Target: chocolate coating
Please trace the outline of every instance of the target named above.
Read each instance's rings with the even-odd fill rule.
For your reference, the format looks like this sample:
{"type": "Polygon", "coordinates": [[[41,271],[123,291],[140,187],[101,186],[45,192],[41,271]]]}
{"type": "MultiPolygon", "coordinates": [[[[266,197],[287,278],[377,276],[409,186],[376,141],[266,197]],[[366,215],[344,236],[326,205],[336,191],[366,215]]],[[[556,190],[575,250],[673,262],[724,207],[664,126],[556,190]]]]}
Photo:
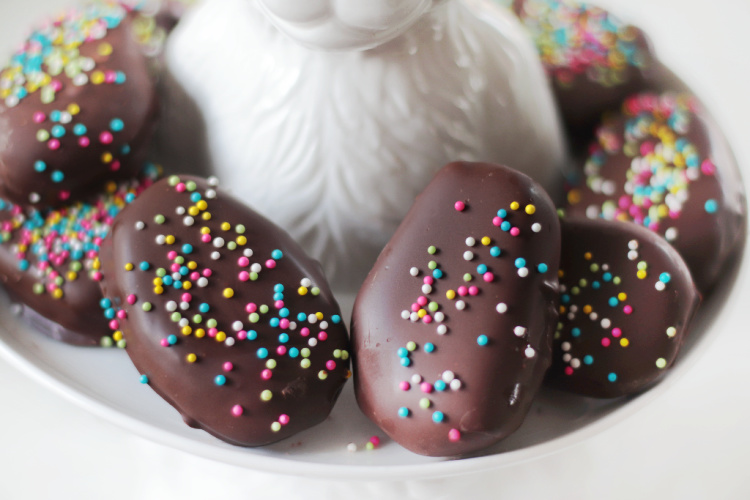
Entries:
{"type": "Polygon", "coordinates": [[[569,216],[625,220],[645,226],[663,236],[678,250],[690,269],[695,283],[703,293],[709,292],[719,278],[728,261],[736,255],[744,242],[746,218],[745,196],[735,160],[720,131],[696,99],[688,94],[654,94],[646,93],[631,97],[622,105],[622,112],[605,119],[597,131],[597,141],[592,146],[580,177],[571,180],[565,209],[569,216]]]}
{"type": "Polygon", "coordinates": [[[356,299],[352,322],[356,398],[363,412],[397,442],[416,453],[434,456],[457,456],[484,448],[506,437],[520,426],[551,362],[551,337],[557,317],[557,274],[560,246],[559,222],[552,203],[541,187],[524,175],[502,166],[488,164],[454,163],[443,168],[421,194],[371,270],[356,299]]]}
{"type": "Polygon", "coordinates": [[[555,334],[553,365],[548,372],[547,381],[550,385],[585,396],[608,398],[631,394],[644,390],[660,379],[673,364],[686,335],[700,299],[687,266],[674,249],[659,236],[641,226],[615,221],[577,219],[562,221],[562,253],[560,265],[560,320],[555,334]]]}
{"type": "Polygon", "coordinates": [[[153,50],[152,42],[159,39],[160,30],[149,17],[130,11],[118,2],[111,0],[80,7],[35,30],[0,73],[0,196],[16,204],[41,208],[70,203],[95,193],[108,179],[132,177],[143,163],[154,130],[157,111],[157,93],[150,60],[144,53],[153,50]]]}
{"type": "Polygon", "coordinates": [[[642,91],[650,87],[653,74],[658,72],[659,66],[651,49],[649,41],[643,31],[634,26],[624,23],[605,9],[591,5],[568,0],[514,0],[513,10],[529,31],[537,47],[544,66],[550,79],[568,131],[576,140],[581,134],[587,139],[603,112],[617,110],[626,96],[642,91]]]}
{"type": "Polygon", "coordinates": [[[116,183],[112,181],[106,187],[105,192],[85,202],[77,202],[56,210],[38,211],[32,208],[24,208],[0,199],[0,279],[10,294],[24,306],[23,316],[42,332],[60,341],[77,345],[110,345],[108,322],[100,306],[102,296],[98,282],[101,277],[99,255],[101,241],[108,235],[114,216],[157,177],[158,167],[149,165],[138,179],[116,183]]]}
{"type": "Polygon", "coordinates": [[[127,343],[126,351],[141,374],[146,375],[149,385],[180,412],[187,424],[198,427],[229,443],[245,446],[257,446],[279,441],[326,419],[346,379],[350,376],[347,332],[336,303],[317,262],[307,257],[302,249],[278,227],[201,178],[173,176],[153,185],[116,218],[111,236],[103,245],[103,292],[118,308],[119,328],[127,343]]]}

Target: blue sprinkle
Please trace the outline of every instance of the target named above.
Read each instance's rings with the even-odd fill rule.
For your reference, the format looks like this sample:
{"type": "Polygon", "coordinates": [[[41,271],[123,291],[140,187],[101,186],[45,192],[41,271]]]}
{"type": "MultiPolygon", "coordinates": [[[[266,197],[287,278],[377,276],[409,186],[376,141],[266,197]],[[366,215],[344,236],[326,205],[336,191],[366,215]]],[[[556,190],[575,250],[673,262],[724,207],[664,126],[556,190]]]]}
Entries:
{"type": "Polygon", "coordinates": [[[589,365],[591,365],[593,362],[593,357],[590,355],[585,355],[583,359],[584,364],[589,365]]]}
{"type": "Polygon", "coordinates": [[[432,353],[435,349],[435,348],[434,344],[428,342],[428,343],[425,344],[423,348],[426,353],[432,353]]]}
{"type": "Polygon", "coordinates": [[[172,345],[176,344],[177,340],[177,337],[174,335],[169,335],[167,338],[168,343],[171,345],[172,345]]]}
{"type": "Polygon", "coordinates": [[[142,271],[146,271],[150,268],[150,264],[146,261],[142,261],[141,263],[140,261],[139,267],[142,271]]]}
{"type": "Polygon", "coordinates": [[[256,340],[258,336],[257,332],[255,330],[251,330],[247,332],[247,339],[253,341],[251,340],[256,340]]]}
{"type": "Polygon", "coordinates": [[[50,120],[53,122],[59,122],[61,118],[61,112],[58,110],[52,110],[54,111],[50,112],[50,120]]]}
{"type": "Polygon", "coordinates": [[[405,367],[406,367],[410,366],[411,362],[410,358],[406,357],[402,357],[401,359],[400,357],[400,364],[405,367]]]}
{"type": "Polygon", "coordinates": [[[435,390],[440,392],[444,391],[447,387],[447,384],[442,380],[437,380],[433,385],[435,390]]]}
{"type": "Polygon", "coordinates": [[[25,259],[23,259],[19,261],[19,269],[22,271],[26,271],[29,269],[30,265],[29,261],[25,259]]]}
{"type": "Polygon", "coordinates": [[[481,335],[477,337],[477,344],[481,346],[485,346],[487,345],[489,340],[487,336],[485,335],[481,335]]]}
{"type": "Polygon", "coordinates": [[[660,274],[659,279],[662,283],[669,283],[670,279],[671,281],[671,276],[668,272],[664,272],[660,274]]]}
{"type": "Polygon", "coordinates": [[[507,212],[505,209],[501,209],[497,211],[497,216],[501,218],[505,218],[507,216],[507,212]]]}
{"type": "Polygon", "coordinates": [[[183,276],[187,276],[189,273],[189,268],[186,266],[181,266],[179,270],[179,273],[183,276]]]}
{"type": "Polygon", "coordinates": [[[101,308],[103,309],[107,309],[111,307],[112,305],[111,300],[107,298],[102,298],[99,303],[101,308]]]}
{"type": "Polygon", "coordinates": [[[280,323],[280,319],[278,318],[271,318],[269,322],[270,326],[275,328],[278,327],[280,323]]]}
{"type": "Polygon", "coordinates": [[[210,308],[209,304],[205,303],[201,303],[199,306],[199,311],[204,314],[209,312],[210,308]]]}
{"type": "Polygon", "coordinates": [[[181,289],[183,285],[182,281],[176,280],[173,283],[173,287],[176,289],[181,289]]]}
{"type": "Polygon", "coordinates": [[[143,374],[145,375],[141,375],[139,380],[141,384],[148,384],[149,380],[147,375],[143,374]]]}
{"type": "Polygon", "coordinates": [[[481,264],[477,266],[476,270],[478,274],[484,274],[488,271],[488,267],[484,264],[481,264]]]}
{"type": "Polygon", "coordinates": [[[398,416],[402,418],[405,418],[409,416],[410,412],[410,411],[408,408],[404,407],[400,407],[398,410],[398,416]]]}
{"type": "Polygon", "coordinates": [[[116,118],[110,121],[110,129],[114,132],[119,132],[123,130],[124,128],[124,123],[120,118],[116,118]]]}
{"type": "Polygon", "coordinates": [[[339,324],[341,321],[341,317],[338,315],[334,315],[331,317],[331,321],[335,324],[339,324]]]}
{"type": "Polygon", "coordinates": [[[122,146],[121,151],[122,154],[125,155],[129,154],[131,152],[131,148],[128,144],[122,146]]]}
{"type": "Polygon", "coordinates": [[[514,263],[516,267],[516,268],[520,269],[524,267],[526,267],[526,262],[524,258],[517,258],[514,263]]]}
{"type": "Polygon", "coordinates": [[[223,386],[226,382],[226,377],[223,375],[217,375],[214,379],[214,383],[219,386],[223,386]]]}
{"type": "Polygon", "coordinates": [[[87,127],[83,124],[79,123],[73,126],[73,133],[77,136],[83,136],[87,131],[87,127]]]}
{"type": "Polygon", "coordinates": [[[279,312],[279,316],[282,318],[286,318],[289,316],[290,312],[288,308],[282,308],[279,312]]]}
{"type": "Polygon", "coordinates": [[[439,269],[435,269],[432,274],[435,279],[441,279],[443,276],[443,271],[439,269]]]}
{"type": "Polygon", "coordinates": [[[273,290],[277,293],[282,293],[284,290],[284,285],[282,284],[275,284],[273,290]]]}
{"type": "Polygon", "coordinates": [[[619,304],[619,300],[615,297],[611,297],[608,301],[608,303],[611,307],[615,307],[619,304]]]}
{"type": "Polygon", "coordinates": [[[201,194],[197,192],[193,192],[190,197],[191,201],[194,203],[196,203],[202,199],[201,194]]]}
{"type": "Polygon", "coordinates": [[[50,132],[52,136],[56,138],[60,138],[64,137],[66,133],[65,128],[61,125],[55,125],[51,128],[50,132]]]}
{"type": "Polygon", "coordinates": [[[291,358],[295,358],[299,356],[299,349],[295,348],[297,347],[293,347],[289,349],[288,353],[291,358]]]}
{"type": "Polygon", "coordinates": [[[570,303],[571,299],[570,295],[566,294],[563,294],[561,297],[561,301],[563,304],[567,304],[570,303]]]}
{"type": "Polygon", "coordinates": [[[548,266],[544,263],[540,263],[537,267],[538,272],[542,273],[546,273],[548,269],[548,266]]]}
{"type": "Polygon", "coordinates": [[[168,286],[172,285],[174,280],[173,280],[171,276],[167,275],[166,274],[163,278],[162,276],[162,281],[164,285],[168,286]]]}
{"type": "Polygon", "coordinates": [[[298,321],[302,322],[306,320],[307,316],[304,312],[300,312],[299,314],[298,312],[297,319],[298,321]]]}
{"type": "Polygon", "coordinates": [[[608,282],[612,280],[612,274],[608,272],[605,272],[602,277],[602,279],[606,282],[608,282]]]}
{"type": "Polygon", "coordinates": [[[40,160],[37,160],[34,164],[34,169],[35,171],[40,173],[45,171],[47,167],[47,166],[45,162],[40,160]]]}
{"type": "Polygon", "coordinates": [[[574,327],[571,331],[571,335],[574,337],[578,337],[581,335],[581,331],[580,328],[576,327],[574,327]]]}
{"type": "Polygon", "coordinates": [[[278,340],[279,342],[283,344],[289,341],[289,336],[287,333],[283,333],[279,335],[278,340]]]}
{"type": "Polygon", "coordinates": [[[704,207],[706,212],[712,214],[718,211],[718,205],[717,201],[713,199],[708,199],[705,203],[704,207]]]}
{"type": "Polygon", "coordinates": [[[193,249],[192,245],[187,243],[182,246],[182,252],[186,254],[188,254],[192,253],[193,249]]]}
{"type": "Polygon", "coordinates": [[[104,315],[106,319],[114,319],[116,313],[115,309],[110,307],[104,311],[104,315]]]}
{"type": "Polygon", "coordinates": [[[406,348],[402,347],[397,350],[397,355],[401,358],[407,357],[409,356],[409,352],[406,348]]]}
{"type": "Polygon", "coordinates": [[[256,352],[257,357],[261,359],[265,359],[268,355],[268,350],[265,348],[259,348],[256,352]]]}
{"type": "Polygon", "coordinates": [[[499,247],[495,246],[491,248],[490,251],[491,256],[495,257],[499,257],[501,254],[501,250],[499,247]]]}
{"type": "Polygon", "coordinates": [[[592,282],[592,288],[594,289],[598,289],[602,286],[601,285],[599,281],[596,281],[592,282]]]}
{"type": "Polygon", "coordinates": [[[135,198],[135,194],[133,193],[128,193],[125,198],[126,203],[132,203],[132,202],[135,198]]]}
{"type": "Polygon", "coordinates": [[[283,253],[281,250],[277,249],[272,251],[271,256],[274,260],[278,260],[282,258],[283,257],[283,253]]]}
{"type": "Polygon", "coordinates": [[[51,177],[52,181],[56,183],[62,182],[64,179],[64,174],[60,171],[57,170],[52,172],[51,177]]]}
{"type": "Polygon", "coordinates": [[[500,227],[501,229],[502,230],[507,232],[508,231],[511,229],[511,225],[510,222],[506,221],[505,221],[503,222],[502,222],[500,227]]]}
{"type": "Polygon", "coordinates": [[[126,79],[126,77],[125,73],[121,71],[117,71],[115,75],[115,83],[117,84],[121,84],[125,83],[126,79]]]}
{"type": "Polygon", "coordinates": [[[280,301],[284,299],[284,294],[279,292],[275,293],[274,292],[273,299],[275,301],[280,301]]]}
{"type": "Polygon", "coordinates": [[[441,423],[444,419],[444,414],[440,411],[434,411],[432,415],[432,420],[436,423],[441,423]]]}
{"type": "Polygon", "coordinates": [[[607,377],[610,382],[616,382],[617,378],[618,378],[616,373],[612,372],[613,373],[609,373],[607,377]]]}

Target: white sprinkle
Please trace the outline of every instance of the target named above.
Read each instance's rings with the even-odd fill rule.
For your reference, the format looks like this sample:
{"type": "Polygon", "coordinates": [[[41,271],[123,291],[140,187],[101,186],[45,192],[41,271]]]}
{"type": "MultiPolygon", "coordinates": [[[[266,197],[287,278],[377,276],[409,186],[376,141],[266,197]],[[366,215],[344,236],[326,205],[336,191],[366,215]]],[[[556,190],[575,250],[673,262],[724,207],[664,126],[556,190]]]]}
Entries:
{"type": "Polygon", "coordinates": [[[603,320],[602,318],[600,325],[601,323],[602,328],[607,329],[611,326],[611,322],[610,319],[606,318],[604,318],[603,320]]]}
{"type": "Polygon", "coordinates": [[[444,335],[447,333],[448,329],[445,325],[439,325],[437,328],[437,333],[440,335],[444,335]]]}
{"type": "Polygon", "coordinates": [[[225,343],[225,345],[230,347],[234,345],[235,343],[235,339],[232,337],[227,337],[224,343],[225,343]]]}
{"type": "Polygon", "coordinates": [[[514,329],[514,333],[517,337],[521,337],[525,335],[527,331],[528,330],[524,327],[520,326],[516,326],[514,329]]]}
{"type": "Polygon", "coordinates": [[[575,319],[575,313],[571,311],[572,312],[569,312],[568,316],[567,316],[569,320],[571,320],[575,319]]]}
{"type": "Polygon", "coordinates": [[[165,309],[170,312],[172,312],[176,311],[177,307],[177,305],[175,301],[168,301],[165,305],[165,309]]]}
{"type": "Polygon", "coordinates": [[[438,311],[433,315],[433,319],[437,322],[439,323],[444,321],[445,317],[444,313],[440,311],[438,311]]]}
{"type": "Polygon", "coordinates": [[[606,272],[607,271],[609,270],[609,265],[607,264],[602,264],[601,269],[606,272]]]}
{"type": "Polygon", "coordinates": [[[293,321],[289,323],[289,327],[288,329],[292,331],[296,330],[297,326],[297,323],[293,321]]]}
{"type": "Polygon", "coordinates": [[[571,343],[566,341],[561,344],[561,349],[564,351],[569,351],[571,348],[571,343]]]}
{"type": "Polygon", "coordinates": [[[221,256],[220,252],[216,251],[215,251],[211,253],[210,256],[212,260],[219,260],[221,256]]]}
{"type": "Polygon", "coordinates": [[[474,257],[474,256],[473,252],[466,250],[463,255],[464,260],[469,261],[471,261],[474,257]]]}
{"type": "Polygon", "coordinates": [[[214,176],[210,176],[207,180],[208,185],[213,187],[217,187],[219,185],[219,181],[218,177],[214,176]]]}
{"type": "Polygon", "coordinates": [[[657,291],[661,291],[665,290],[666,286],[665,283],[661,282],[662,281],[657,281],[655,284],[655,288],[657,291]]]}
{"type": "Polygon", "coordinates": [[[182,279],[182,275],[178,272],[175,272],[171,274],[171,277],[174,279],[172,280],[178,281],[182,279]]]}
{"type": "Polygon", "coordinates": [[[579,368],[581,363],[579,358],[573,358],[570,362],[571,367],[575,369],[579,368]]]}
{"type": "Polygon", "coordinates": [[[586,208],[586,216],[591,219],[595,219],[599,217],[599,207],[595,205],[592,205],[586,208]]]}
{"type": "Polygon", "coordinates": [[[432,286],[428,284],[423,284],[422,288],[421,289],[423,294],[426,295],[432,293],[432,286]]]}
{"type": "Polygon", "coordinates": [[[562,360],[563,362],[568,363],[571,361],[572,357],[573,356],[569,353],[565,353],[564,355],[563,353],[562,360]]]}
{"type": "Polygon", "coordinates": [[[79,87],[87,84],[89,80],[87,75],[83,73],[79,73],[74,77],[73,78],[72,82],[74,86],[78,86],[79,87]]]}
{"type": "Polygon", "coordinates": [[[232,323],[232,328],[234,331],[238,331],[242,330],[243,326],[242,322],[238,320],[232,323]]]}
{"type": "Polygon", "coordinates": [[[501,314],[504,314],[508,309],[507,304],[506,304],[502,302],[500,303],[498,303],[496,307],[496,311],[501,314]]]}
{"type": "Polygon", "coordinates": [[[216,191],[212,189],[208,189],[205,194],[205,197],[208,199],[214,199],[216,196],[216,191]]]}
{"type": "Polygon", "coordinates": [[[534,223],[531,227],[532,231],[536,233],[540,232],[542,228],[541,224],[539,223],[534,223]]]}
{"type": "Polygon", "coordinates": [[[418,268],[416,267],[412,267],[410,270],[410,275],[414,277],[418,276],[419,272],[418,268]]]}
{"type": "Polygon", "coordinates": [[[60,118],[59,119],[60,123],[65,124],[69,124],[72,120],[72,116],[69,112],[65,111],[60,114],[60,118]]]}
{"type": "Polygon", "coordinates": [[[528,276],[529,272],[528,268],[524,267],[520,267],[522,268],[518,269],[518,275],[523,278],[528,276]]]}
{"type": "Polygon", "coordinates": [[[635,250],[639,248],[639,244],[637,240],[630,240],[628,243],[628,248],[632,250],[635,250]]]}
{"type": "Polygon", "coordinates": [[[80,66],[83,71],[89,71],[93,70],[95,66],[95,62],[93,58],[87,57],[80,59],[80,66]]]}
{"type": "Polygon", "coordinates": [[[419,374],[413,374],[411,378],[411,382],[414,384],[418,384],[422,382],[423,379],[422,378],[419,374]]]}
{"type": "Polygon", "coordinates": [[[243,251],[243,255],[248,258],[252,256],[253,254],[253,250],[249,248],[245,248],[243,251]]]}
{"type": "Polygon", "coordinates": [[[314,314],[309,314],[307,318],[307,320],[310,324],[314,324],[317,323],[318,319],[316,315],[314,314]]]}
{"type": "Polygon", "coordinates": [[[595,312],[593,312],[589,314],[589,316],[592,321],[596,321],[598,318],[598,314],[595,312]]]}
{"type": "Polygon", "coordinates": [[[442,380],[447,383],[449,383],[453,380],[455,379],[455,373],[450,370],[445,370],[441,375],[442,380]]]}
{"type": "Polygon", "coordinates": [[[320,330],[327,330],[329,325],[327,321],[323,320],[322,320],[319,325],[320,330]]]}
{"type": "Polygon", "coordinates": [[[530,346],[528,346],[525,351],[525,356],[528,358],[532,358],[534,357],[536,353],[534,349],[530,346]]]}
{"type": "Polygon", "coordinates": [[[407,320],[409,319],[411,314],[410,311],[407,310],[403,310],[401,313],[401,318],[405,320],[407,320]]]}
{"type": "Polygon", "coordinates": [[[187,310],[190,306],[189,302],[185,301],[181,301],[183,302],[180,302],[180,309],[183,310],[187,310]]]}
{"type": "Polygon", "coordinates": [[[472,237],[467,237],[469,238],[466,238],[465,242],[467,246],[472,247],[476,244],[476,240],[472,237]]]}
{"type": "Polygon", "coordinates": [[[155,239],[156,243],[159,245],[164,245],[165,243],[165,239],[166,239],[164,235],[158,235],[155,239]]]}
{"type": "Polygon", "coordinates": [[[308,341],[308,345],[311,347],[315,347],[317,345],[318,341],[316,338],[310,338],[308,341]]]}
{"type": "Polygon", "coordinates": [[[308,278],[304,278],[300,281],[300,285],[303,287],[308,288],[312,286],[312,281],[308,278]]]}
{"type": "Polygon", "coordinates": [[[197,285],[202,288],[207,286],[208,284],[208,280],[206,277],[202,277],[197,280],[197,285]]]}
{"type": "Polygon", "coordinates": [[[462,300],[458,300],[455,304],[456,309],[459,310],[464,310],[466,306],[465,302],[462,300]]]}
{"type": "Polygon", "coordinates": [[[260,273],[262,269],[262,268],[261,264],[257,263],[253,263],[250,268],[251,272],[260,273]]]}
{"type": "Polygon", "coordinates": [[[417,312],[412,312],[410,315],[410,321],[412,322],[416,322],[420,320],[419,316],[417,312]]]}
{"type": "Polygon", "coordinates": [[[142,221],[137,221],[135,224],[135,229],[139,231],[143,230],[146,227],[144,222],[142,221]]]}
{"type": "Polygon", "coordinates": [[[36,203],[40,201],[40,196],[38,193],[34,192],[33,192],[31,193],[30,193],[28,198],[31,203],[36,203]]]}
{"type": "Polygon", "coordinates": [[[357,450],[357,445],[354,443],[352,442],[348,444],[346,448],[348,452],[356,452],[357,450]]]}
{"type": "Polygon", "coordinates": [[[461,389],[462,385],[462,383],[458,378],[454,379],[450,382],[450,388],[455,391],[461,389]]]}
{"type": "Polygon", "coordinates": [[[181,328],[189,325],[190,321],[188,318],[181,318],[178,323],[178,324],[181,328]]]}
{"type": "Polygon", "coordinates": [[[678,232],[676,228],[674,227],[669,227],[665,232],[665,238],[666,240],[671,242],[676,240],[678,236],[678,232]]]}
{"type": "Polygon", "coordinates": [[[224,244],[225,243],[224,239],[220,237],[217,237],[213,239],[213,246],[217,248],[221,248],[224,244]]]}
{"type": "Polygon", "coordinates": [[[191,216],[185,216],[183,220],[184,225],[188,226],[192,226],[194,223],[194,218],[191,216]]]}
{"type": "Polygon", "coordinates": [[[176,214],[179,215],[183,215],[186,213],[186,209],[182,206],[178,206],[175,210],[176,214]]]}

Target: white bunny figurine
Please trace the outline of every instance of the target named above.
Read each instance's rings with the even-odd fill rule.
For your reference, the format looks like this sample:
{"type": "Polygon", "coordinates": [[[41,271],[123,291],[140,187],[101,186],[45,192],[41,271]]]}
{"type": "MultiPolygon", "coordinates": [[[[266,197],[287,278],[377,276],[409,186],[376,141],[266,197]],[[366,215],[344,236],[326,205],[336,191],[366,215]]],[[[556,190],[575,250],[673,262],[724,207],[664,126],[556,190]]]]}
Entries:
{"type": "MultiPolygon", "coordinates": [[[[565,153],[559,120],[537,54],[516,20],[507,11],[487,0],[204,0],[174,31],[165,54],[170,71],[198,108],[203,124],[210,166],[225,187],[292,234],[322,265],[337,290],[355,290],[415,199],[441,166],[455,160],[499,162],[525,172],[550,190],[556,188],[565,153]]],[[[173,151],[174,157],[201,158],[195,150],[202,127],[171,110],[163,127],[181,151],[173,151]]]]}

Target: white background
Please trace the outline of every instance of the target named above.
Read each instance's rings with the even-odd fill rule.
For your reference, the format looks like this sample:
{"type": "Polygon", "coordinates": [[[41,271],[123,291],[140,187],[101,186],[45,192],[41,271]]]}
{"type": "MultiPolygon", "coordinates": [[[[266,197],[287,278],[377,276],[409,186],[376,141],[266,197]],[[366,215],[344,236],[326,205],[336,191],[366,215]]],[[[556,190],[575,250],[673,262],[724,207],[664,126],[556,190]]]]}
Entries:
{"type": "MultiPolygon", "coordinates": [[[[743,317],[750,303],[749,270],[746,258],[734,292],[718,326],[722,330],[680,380],[644,409],[586,441],[548,457],[492,471],[457,477],[405,482],[353,482],[306,479],[255,472],[201,459],[145,440],[92,415],[35,382],[0,359],[0,499],[106,499],[275,498],[333,499],[351,495],[360,498],[563,498],[750,498],[750,388],[750,331],[743,317]]],[[[598,4],[611,7],[623,17],[638,24],[650,34],[659,55],[682,77],[709,106],[729,137],[747,180],[750,176],[750,86],[750,0],[600,0],[598,4]]],[[[70,0],[0,0],[0,52],[5,53],[24,35],[31,20],[53,11],[70,0]]]]}

